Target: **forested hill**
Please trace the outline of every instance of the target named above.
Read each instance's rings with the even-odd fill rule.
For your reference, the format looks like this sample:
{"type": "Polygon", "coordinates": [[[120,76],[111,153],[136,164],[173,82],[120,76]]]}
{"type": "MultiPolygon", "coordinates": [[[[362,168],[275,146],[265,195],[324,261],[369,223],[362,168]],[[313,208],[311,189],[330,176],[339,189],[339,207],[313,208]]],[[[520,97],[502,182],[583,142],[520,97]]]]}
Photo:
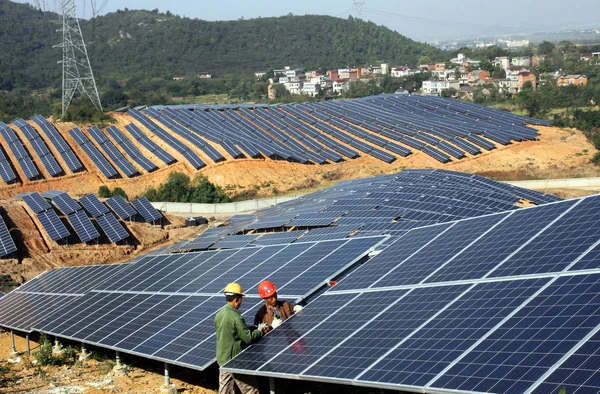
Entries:
{"type": "MultiPolygon", "coordinates": [[[[428,56],[435,60],[442,57],[439,50],[426,44],[416,42],[384,27],[353,18],[344,19],[315,15],[212,22],[180,17],[155,11],[134,11],[124,10],[81,22],[91,61],[97,78],[126,79],[133,77],[171,76],[205,72],[217,75],[264,70],[286,66],[311,68],[335,68],[349,66],[360,66],[385,62],[391,65],[415,65],[421,56],[428,56]]],[[[59,32],[55,32],[59,26],[50,21],[58,19],[56,15],[45,14],[27,5],[0,0],[0,90],[11,90],[18,87],[39,88],[58,84],[60,77],[60,68],[56,63],[61,57],[60,49],[51,48],[62,40],[59,32]]]]}

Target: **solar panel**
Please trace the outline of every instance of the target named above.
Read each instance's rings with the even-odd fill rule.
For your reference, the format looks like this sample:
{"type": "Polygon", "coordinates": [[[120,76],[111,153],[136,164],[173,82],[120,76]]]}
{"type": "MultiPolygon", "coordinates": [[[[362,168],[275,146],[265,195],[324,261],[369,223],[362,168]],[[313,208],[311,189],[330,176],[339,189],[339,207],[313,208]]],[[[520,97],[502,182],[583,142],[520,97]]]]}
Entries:
{"type": "Polygon", "coordinates": [[[52,241],[57,241],[67,237],[71,234],[64,225],[54,210],[49,210],[37,213],[37,217],[49,236],[52,241]]]}
{"type": "Polygon", "coordinates": [[[94,266],[72,267],[57,268],[43,273],[30,280],[4,297],[0,302],[0,326],[28,333],[32,331],[32,326],[39,324],[54,313],[68,305],[68,309],[75,306],[70,302],[74,302],[94,287],[116,274],[126,265],[98,265],[94,266]]]}
{"type": "Polygon", "coordinates": [[[34,115],[32,119],[42,130],[58,151],[62,156],[71,171],[75,172],[84,169],[81,163],[70,147],[66,142],[62,136],[56,129],[47,119],[40,115],[34,115]]]}
{"type": "Polygon", "coordinates": [[[19,127],[30,143],[46,169],[51,176],[55,176],[61,174],[63,171],[39,134],[34,128],[21,118],[18,118],[12,123],[19,127]]]}
{"type": "Polygon", "coordinates": [[[252,241],[251,245],[260,245],[264,246],[269,245],[273,245],[291,243],[296,240],[306,232],[304,231],[291,231],[287,232],[269,233],[263,235],[258,239],[252,241]]]}
{"type": "Polygon", "coordinates": [[[129,156],[133,160],[145,170],[150,172],[155,170],[159,168],[151,161],[142,154],[133,143],[127,139],[119,129],[111,125],[107,130],[109,134],[123,149],[129,156]]]}
{"type": "MultiPolygon", "coordinates": [[[[596,385],[573,377],[573,364],[583,365],[582,358],[575,362],[570,356],[584,347],[588,340],[600,330],[600,270],[576,272],[578,263],[600,243],[600,219],[595,217],[600,201],[600,196],[584,198],[412,230],[405,234],[312,303],[299,315],[289,320],[262,341],[243,352],[225,367],[226,371],[351,384],[382,388],[444,392],[544,392],[538,387],[557,387],[560,381],[592,388],[596,385]],[[372,305],[383,299],[392,300],[373,314],[372,305]],[[570,365],[563,370],[571,375],[557,375],[553,372],[562,365],[570,365]],[[543,382],[553,376],[547,385],[543,382]]],[[[589,355],[593,353],[589,347],[581,353],[589,355]]],[[[591,376],[584,368],[583,377],[591,376]]]]}
{"type": "Polygon", "coordinates": [[[86,214],[83,210],[80,210],[75,212],[68,215],[68,219],[81,242],[85,243],[91,240],[99,237],[99,234],[95,227],[86,214]]]}
{"type": "Polygon", "coordinates": [[[129,234],[123,227],[112,213],[108,213],[96,218],[96,220],[102,229],[107,235],[111,242],[115,243],[125,239],[129,237],[129,234]]]}
{"type": "Polygon", "coordinates": [[[143,217],[146,222],[151,223],[161,219],[162,217],[161,213],[153,207],[149,201],[144,197],[131,201],[131,203],[138,213],[143,217]]]}
{"type": "Polygon", "coordinates": [[[0,175],[5,183],[10,183],[15,180],[17,178],[11,165],[9,161],[1,148],[0,151],[0,175]]]}
{"type": "Polygon", "coordinates": [[[20,196],[20,197],[30,208],[34,213],[39,213],[46,210],[52,209],[52,207],[40,194],[36,192],[25,194],[20,196]]]}
{"type": "Polygon", "coordinates": [[[255,313],[257,307],[264,302],[255,295],[258,283],[268,275],[275,275],[282,290],[282,296],[286,296],[285,288],[297,277],[302,284],[290,289],[305,294],[323,286],[329,277],[353,264],[383,239],[379,237],[358,242],[349,240],[291,246],[286,245],[184,254],[149,256],[125,266],[118,276],[95,287],[94,291],[62,309],[57,309],[34,329],[51,334],[111,348],[157,360],[202,370],[213,363],[215,341],[213,325],[214,316],[224,305],[222,290],[226,283],[237,280],[247,289],[247,296],[241,311],[247,318],[255,313]],[[338,252],[338,258],[329,257],[334,251],[338,252]],[[310,269],[318,271],[318,275],[310,275],[310,269]]]}
{"type": "Polygon", "coordinates": [[[92,137],[98,144],[105,153],[120,170],[128,177],[132,177],[138,174],[138,172],[113,144],[102,132],[97,126],[95,126],[88,129],[88,132],[92,137]]]}
{"type": "Polygon", "coordinates": [[[4,219],[0,216],[0,257],[3,257],[17,251],[17,248],[10,234],[4,219]]]}
{"type": "Polygon", "coordinates": [[[121,196],[116,196],[111,198],[106,201],[107,204],[120,219],[126,220],[136,215],[136,210],[121,196]]]}
{"type": "Polygon", "coordinates": [[[221,239],[210,247],[212,249],[238,248],[243,247],[247,245],[251,242],[258,238],[259,236],[257,233],[252,235],[232,235],[226,236],[221,239]]]}
{"type": "Polygon", "coordinates": [[[111,211],[100,201],[96,195],[92,194],[88,194],[80,198],[79,201],[83,206],[86,211],[94,218],[98,217],[111,211]]]}
{"type": "Polygon", "coordinates": [[[74,199],[64,192],[60,192],[60,194],[51,197],[53,202],[63,214],[68,215],[77,211],[81,209],[81,206],[74,199]]]}
{"type": "Polygon", "coordinates": [[[72,137],[81,147],[91,160],[95,164],[105,177],[109,179],[118,175],[117,171],[114,168],[108,161],[100,152],[89,140],[77,127],[69,131],[69,133],[72,137]]]}

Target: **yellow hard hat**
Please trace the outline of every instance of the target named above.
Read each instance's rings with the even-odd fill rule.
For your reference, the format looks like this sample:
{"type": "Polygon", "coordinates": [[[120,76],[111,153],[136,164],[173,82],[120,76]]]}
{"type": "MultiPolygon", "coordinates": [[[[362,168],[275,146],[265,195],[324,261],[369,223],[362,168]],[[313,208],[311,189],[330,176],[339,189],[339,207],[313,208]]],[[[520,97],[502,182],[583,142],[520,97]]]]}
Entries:
{"type": "Polygon", "coordinates": [[[240,295],[244,296],[243,290],[239,283],[235,283],[237,282],[232,282],[227,285],[224,290],[225,295],[240,295]]]}

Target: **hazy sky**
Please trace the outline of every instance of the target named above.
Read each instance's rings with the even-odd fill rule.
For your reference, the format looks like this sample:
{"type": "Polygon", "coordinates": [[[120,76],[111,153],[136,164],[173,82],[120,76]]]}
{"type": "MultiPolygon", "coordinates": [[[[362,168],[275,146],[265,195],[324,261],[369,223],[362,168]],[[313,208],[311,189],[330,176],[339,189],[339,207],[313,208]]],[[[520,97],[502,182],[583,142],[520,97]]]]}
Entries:
{"type": "MultiPolygon", "coordinates": [[[[600,0],[581,0],[573,3],[562,0],[531,0],[516,2],[481,0],[438,0],[418,1],[396,0],[327,0],[276,1],[254,0],[221,0],[217,1],[197,0],[177,0],[173,1],[157,0],[94,0],[100,6],[105,3],[101,13],[113,12],[119,9],[158,9],[163,12],[170,11],[177,15],[208,20],[234,20],[244,18],[279,16],[291,13],[295,15],[314,14],[323,14],[346,18],[348,15],[359,16],[354,4],[363,2],[362,18],[383,25],[415,40],[445,39],[469,37],[478,37],[503,34],[581,27],[600,27],[600,0]]],[[[91,16],[90,0],[85,7],[81,6],[85,0],[75,0],[86,18],[91,16]]],[[[41,4],[52,4],[52,0],[41,0],[41,4]]],[[[30,0],[18,0],[22,2],[36,3],[30,0]]]]}

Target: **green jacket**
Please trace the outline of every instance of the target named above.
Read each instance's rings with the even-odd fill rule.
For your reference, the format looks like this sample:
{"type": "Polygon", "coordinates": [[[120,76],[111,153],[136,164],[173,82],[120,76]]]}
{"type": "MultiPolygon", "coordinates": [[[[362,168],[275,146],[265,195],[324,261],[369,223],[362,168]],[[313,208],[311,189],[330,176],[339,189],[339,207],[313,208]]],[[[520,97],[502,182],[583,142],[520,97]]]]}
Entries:
{"type": "Polygon", "coordinates": [[[247,326],[239,311],[234,308],[230,305],[225,305],[217,314],[214,321],[216,333],[216,356],[219,367],[225,364],[242,351],[243,348],[259,339],[263,334],[261,330],[250,330],[247,326]],[[242,344],[243,340],[244,346],[242,344]]]}

